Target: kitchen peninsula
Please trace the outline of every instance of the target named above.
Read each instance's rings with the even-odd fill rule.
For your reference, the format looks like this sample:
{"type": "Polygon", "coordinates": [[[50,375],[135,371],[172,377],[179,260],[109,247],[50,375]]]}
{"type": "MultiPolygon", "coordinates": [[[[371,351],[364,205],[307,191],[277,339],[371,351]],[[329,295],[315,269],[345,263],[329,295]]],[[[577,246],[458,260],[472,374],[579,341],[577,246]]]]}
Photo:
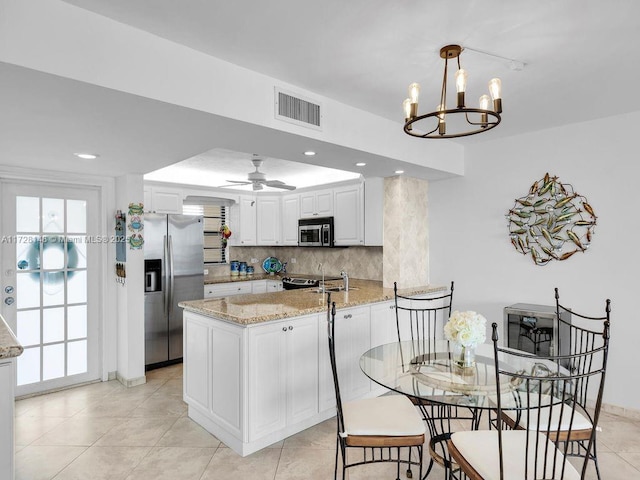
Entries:
{"type": "Polygon", "coordinates": [[[14,359],[22,354],[24,350],[2,316],[0,314],[0,423],[1,427],[0,432],[0,479],[14,479],[14,453],[15,449],[14,432],[14,393],[15,379],[14,374],[15,368],[14,359]]]}
{"type": "MultiPolygon", "coordinates": [[[[183,302],[184,314],[184,401],[188,404],[189,416],[239,454],[245,456],[327,419],[335,415],[335,397],[327,346],[326,295],[314,289],[299,289],[271,293],[243,295],[183,302]]],[[[381,395],[385,390],[371,382],[359,369],[359,356],[373,346],[393,341],[397,338],[392,288],[383,288],[381,282],[352,279],[350,291],[331,292],[331,300],[336,302],[338,312],[336,318],[336,346],[342,396],[344,401],[381,395]]],[[[401,290],[403,295],[420,297],[437,294],[447,289],[439,286],[425,286],[401,290]]]]}

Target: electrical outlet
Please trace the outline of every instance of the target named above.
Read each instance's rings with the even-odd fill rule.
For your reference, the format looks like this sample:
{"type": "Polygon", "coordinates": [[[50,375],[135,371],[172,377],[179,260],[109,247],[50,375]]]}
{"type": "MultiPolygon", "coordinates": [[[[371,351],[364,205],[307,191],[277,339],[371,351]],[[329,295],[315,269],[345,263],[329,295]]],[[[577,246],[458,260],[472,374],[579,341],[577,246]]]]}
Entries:
{"type": "Polygon", "coordinates": [[[253,262],[253,264],[258,263],[258,259],[256,258],[250,258],[252,259],[250,260],[252,264],[253,262]]]}
{"type": "Polygon", "coordinates": [[[209,273],[208,269],[204,269],[204,275],[208,275],[209,273]]]}
{"type": "Polygon", "coordinates": [[[297,262],[296,258],[291,258],[289,262],[292,264],[296,264],[297,262]]]}

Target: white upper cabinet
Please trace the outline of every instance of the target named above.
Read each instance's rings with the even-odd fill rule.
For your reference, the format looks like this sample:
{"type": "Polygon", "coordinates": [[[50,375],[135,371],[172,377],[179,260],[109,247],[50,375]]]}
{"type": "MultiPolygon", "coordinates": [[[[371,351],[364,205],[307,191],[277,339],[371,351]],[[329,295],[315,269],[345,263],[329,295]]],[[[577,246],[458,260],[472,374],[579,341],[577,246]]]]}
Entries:
{"type": "Polygon", "coordinates": [[[239,206],[239,217],[238,221],[239,225],[239,230],[236,244],[242,246],[256,245],[256,223],[257,213],[256,200],[254,196],[244,195],[240,197],[239,206]]]}
{"type": "Polygon", "coordinates": [[[334,212],[333,197],[333,189],[322,189],[324,190],[311,191],[300,194],[300,217],[303,218],[318,216],[318,217],[333,216],[334,212]]]}
{"type": "Polygon", "coordinates": [[[182,214],[183,200],[183,193],[182,189],[169,187],[145,186],[144,189],[144,211],[154,213],[182,214]]]}
{"type": "Polygon", "coordinates": [[[282,245],[298,245],[298,221],[300,217],[300,196],[297,194],[284,196],[282,200],[282,245]]]}
{"type": "Polygon", "coordinates": [[[265,245],[276,246],[281,244],[281,196],[263,196],[259,195],[256,197],[257,211],[256,209],[257,217],[256,231],[257,239],[257,245],[265,245]]]}
{"type": "Polygon", "coordinates": [[[362,184],[333,188],[334,217],[334,242],[336,246],[363,245],[364,241],[363,189],[362,184]]]}

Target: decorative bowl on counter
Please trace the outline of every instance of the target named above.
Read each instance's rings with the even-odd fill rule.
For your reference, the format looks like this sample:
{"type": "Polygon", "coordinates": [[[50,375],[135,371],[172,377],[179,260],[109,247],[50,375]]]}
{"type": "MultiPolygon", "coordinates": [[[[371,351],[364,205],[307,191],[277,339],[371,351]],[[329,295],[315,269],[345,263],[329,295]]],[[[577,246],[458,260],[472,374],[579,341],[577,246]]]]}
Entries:
{"type": "Polygon", "coordinates": [[[280,272],[282,269],[282,263],[275,257],[268,257],[262,262],[262,267],[265,272],[269,274],[274,274],[280,272]]]}

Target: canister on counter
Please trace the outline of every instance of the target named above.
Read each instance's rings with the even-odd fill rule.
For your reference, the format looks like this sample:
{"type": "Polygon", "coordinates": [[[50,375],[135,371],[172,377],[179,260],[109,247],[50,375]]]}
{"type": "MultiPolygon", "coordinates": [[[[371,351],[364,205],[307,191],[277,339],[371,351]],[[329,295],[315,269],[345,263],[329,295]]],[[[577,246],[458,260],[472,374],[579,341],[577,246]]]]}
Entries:
{"type": "Polygon", "coordinates": [[[240,262],[236,260],[232,260],[231,262],[230,260],[230,272],[231,276],[238,276],[239,274],[239,268],[240,262]]]}
{"type": "Polygon", "coordinates": [[[245,262],[240,262],[239,265],[239,275],[242,276],[246,276],[247,274],[247,263],[245,262]]]}
{"type": "Polygon", "coordinates": [[[250,276],[254,274],[254,266],[250,265],[248,265],[247,268],[247,275],[250,276]]]}

